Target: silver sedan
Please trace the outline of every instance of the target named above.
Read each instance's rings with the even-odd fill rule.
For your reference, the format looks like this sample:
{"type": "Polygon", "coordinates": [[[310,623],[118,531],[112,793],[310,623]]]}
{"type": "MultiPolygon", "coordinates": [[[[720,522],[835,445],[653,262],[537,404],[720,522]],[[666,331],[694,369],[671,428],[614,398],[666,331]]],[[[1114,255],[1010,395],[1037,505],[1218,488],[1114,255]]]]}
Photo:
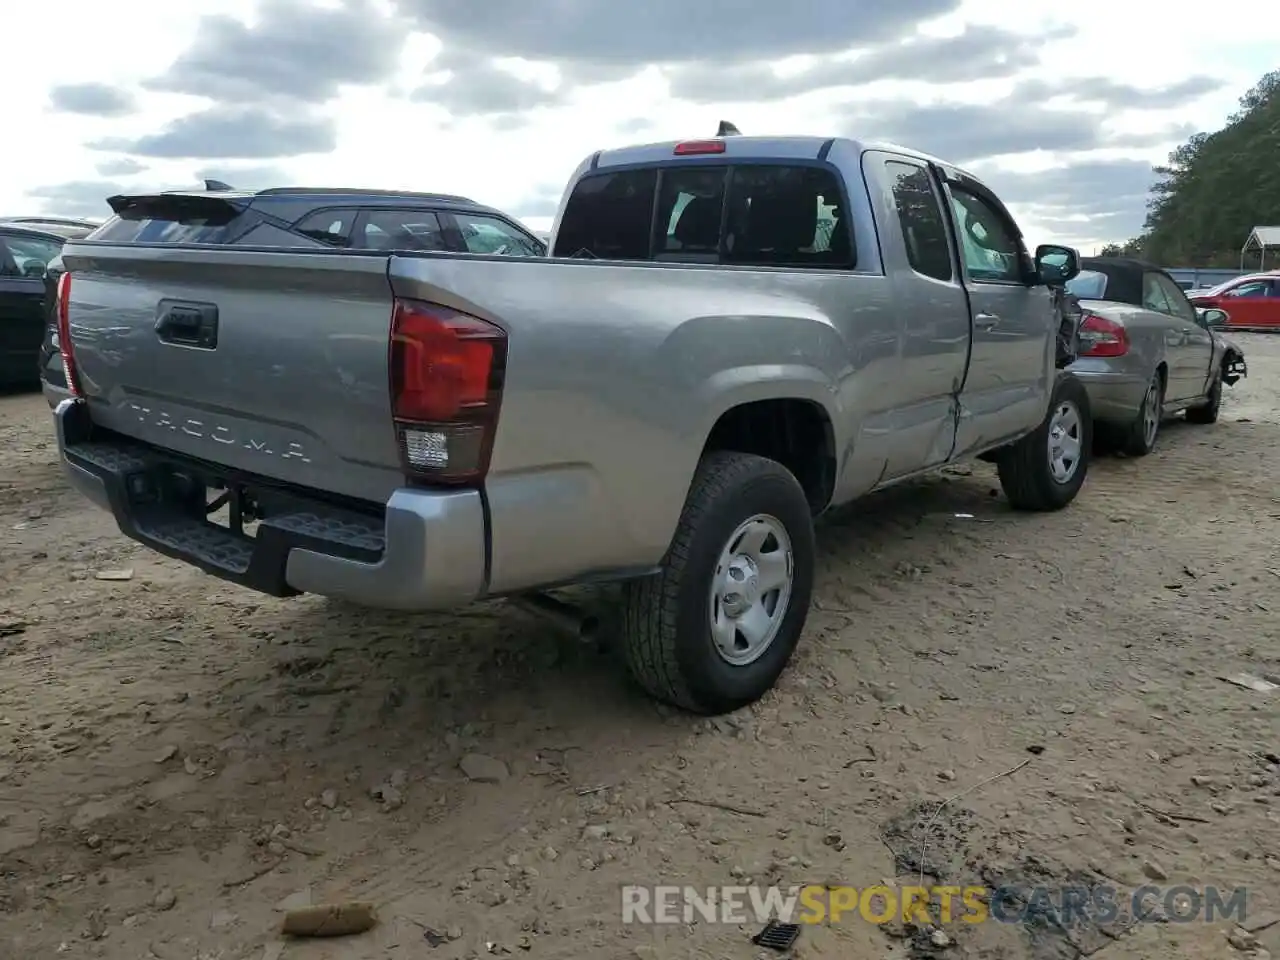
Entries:
{"type": "Polygon", "coordinates": [[[1069,368],[1086,386],[1099,436],[1130,456],[1145,456],[1155,448],[1163,419],[1184,410],[1190,422],[1210,424],[1217,420],[1224,388],[1246,374],[1241,347],[1213,329],[1227,320],[1223,311],[1196,311],[1173,279],[1158,267],[1127,258],[1082,258],[1081,271],[1066,287],[1081,311],[1079,357],[1069,368]]]}

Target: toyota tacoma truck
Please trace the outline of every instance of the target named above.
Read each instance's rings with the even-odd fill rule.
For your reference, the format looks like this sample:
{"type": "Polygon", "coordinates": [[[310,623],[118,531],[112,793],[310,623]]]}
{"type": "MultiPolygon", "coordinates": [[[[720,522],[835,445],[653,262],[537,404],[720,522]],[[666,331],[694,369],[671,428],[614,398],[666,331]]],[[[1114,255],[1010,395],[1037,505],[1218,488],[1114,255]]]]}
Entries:
{"type": "MultiPolygon", "coordinates": [[[[816,571],[814,520],[828,508],[962,459],[992,461],[1013,509],[1058,510],[1074,500],[1088,470],[1091,420],[1083,386],[1067,372],[1075,331],[1063,332],[1062,285],[1080,270],[1076,250],[1042,245],[1031,255],[1007,207],[977,177],[914,150],[836,138],[725,136],[595,152],[572,174],[554,221],[549,257],[519,258],[459,253],[93,241],[68,243],[56,299],[60,349],[71,394],[55,408],[58,443],[72,484],[113,515],[124,535],[221,578],[273,596],[313,593],[376,608],[431,612],[490,597],[541,598],[567,584],[623,580],[620,645],[633,675],[653,696],[700,713],[728,712],[764,695],[786,667],[806,620],[816,571]]],[[[188,195],[146,210],[192,224],[213,215],[188,195]]]]}

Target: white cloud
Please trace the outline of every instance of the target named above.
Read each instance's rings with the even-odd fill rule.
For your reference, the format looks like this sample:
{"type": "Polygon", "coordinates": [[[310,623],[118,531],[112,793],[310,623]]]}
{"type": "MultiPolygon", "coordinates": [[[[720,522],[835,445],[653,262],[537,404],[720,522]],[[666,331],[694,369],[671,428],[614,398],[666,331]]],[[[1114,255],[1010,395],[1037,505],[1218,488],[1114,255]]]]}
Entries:
{"type": "MultiPolygon", "coordinates": [[[[672,101],[665,71],[653,66],[629,76],[625,65],[554,65],[509,59],[520,51],[476,49],[472,27],[433,64],[441,42],[411,23],[394,35],[407,40],[402,51],[386,41],[386,30],[365,31],[386,47],[383,58],[353,55],[326,75],[326,63],[310,62],[310,101],[300,92],[267,88],[305,76],[286,67],[218,80],[210,33],[198,57],[183,59],[198,38],[199,22],[188,5],[154,0],[62,0],[58,8],[58,55],[49,59],[47,9],[14,3],[5,13],[5,36],[32,40],[6,46],[10,79],[5,128],[22,132],[25,149],[7,152],[5,177],[0,178],[0,212],[69,212],[69,184],[92,196],[97,186],[139,188],[188,182],[214,167],[229,180],[242,165],[248,176],[275,169],[292,182],[461,193],[518,214],[539,209],[582,157],[601,147],[709,134],[723,117],[749,133],[877,134],[876,130],[841,129],[840,119],[889,97],[926,103],[993,105],[1032,80],[1041,81],[1043,97],[1003,103],[1009,124],[1038,112],[1046,98],[1096,114],[1099,138],[1121,138],[1073,149],[1020,153],[976,165],[994,185],[1017,179],[1019,200],[1012,204],[1032,242],[1057,239],[1090,247],[1134,233],[1139,201],[1128,195],[1125,216],[1093,217],[1112,200],[1096,160],[1161,162],[1189,127],[1214,130],[1235,109],[1237,97],[1273,66],[1269,42],[1252,40],[1255,14],[1241,6],[1220,4],[1202,24],[1152,13],[1148,5],[1076,0],[1066,21],[1054,8],[1018,7],[1017,23],[1011,25],[1008,0],[965,0],[958,12],[925,24],[920,32],[931,37],[957,36],[966,27],[1013,29],[1045,41],[1007,57],[1013,76],[936,85],[910,80],[828,89],[781,100],[718,104],[672,101]],[[279,121],[256,130],[252,151],[238,158],[180,157],[186,126],[165,140],[167,126],[218,105],[194,93],[221,91],[279,121]],[[447,103],[460,110],[466,95],[506,94],[495,68],[553,94],[545,104],[535,95],[514,99],[524,112],[452,117],[441,105],[410,98],[442,65],[462,72],[447,103]],[[1177,85],[1193,73],[1221,80],[1222,88],[1157,109],[1116,110],[1073,100],[1072,91],[1104,80],[1148,90],[1177,85]],[[54,87],[93,84],[126,91],[138,106],[131,116],[97,116],[55,112],[48,106],[54,87]],[[336,149],[297,157],[272,155],[271,130],[304,132],[308,124],[335,123],[336,149]],[[1055,173],[1059,190],[1049,203],[1037,204],[1024,175],[1041,171],[1055,173]],[[1062,167],[1093,162],[1076,195],[1063,194],[1062,167]],[[490,83],[464,86],[469,61],[490,83]],[[376,85],[358,85],[353,79],[381,64],[376,85]],[[176,64],[173,81],[155,82],[176,64]],[[1065,26],[1077,32],[1065,38],[1053,32],[1065,26]]],[[[799,56],[778,59],[779,82],[857,65],[858,59],[799,56]]],[[[214,13],[266,24],[256,0],[220,0],[214,13]]],[[[323,37],[298,40],[299,55],[325,57],[323,37]]],[[[379,18],[396,0],[358,7],[359,17],[379,18]]],[[[531,228],[546,229],[549,216],[527,216],[531,228]]],[[[220,113],[212,130],[225,131],[229,121],[220,113]]],[[[750,67],[721,61],[713,71],[750,67]]],[[[536,43],[556,45],[555,37],[539,36],[536,43]]],[[[888,123],[867,114],[863,122],[888,123]]],[[[941,0],[920,9],[944,8],[941,0]]]]}

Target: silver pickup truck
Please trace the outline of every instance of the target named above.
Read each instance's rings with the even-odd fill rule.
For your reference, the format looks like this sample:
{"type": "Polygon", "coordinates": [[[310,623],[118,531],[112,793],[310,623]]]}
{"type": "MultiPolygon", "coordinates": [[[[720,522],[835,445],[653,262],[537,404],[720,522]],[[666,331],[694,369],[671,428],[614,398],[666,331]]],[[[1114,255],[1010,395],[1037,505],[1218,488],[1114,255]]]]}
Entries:
{"type": "Polygon", "coordinates": [[[624,580],[621,645],[636,680],[654,696],[700,713],[732,710],[765,694],[788,663],[807,616],[816,565],[813,519],[826,509],[946,464],[977,457],[993,463],[1013,508],[1051,511],[1072,502],[1085,478],[1090,448],[1088,396],[1062,368],[1060,287],[1080,269],[1074,249],[1045,246],[1030,255],[1006,206],[973,175],[915,151],[842,139],[733,137],[600,151],[583,162],[565,189],[547,258],[100,242],[69,242],[56,305],[64,363],[74,395],[55,409],[58,440],[71,481],[136,540],[217,576],[276,597],[310,592],[373,607],[429,612],[488,597],[537,597],[568,583],[624,580]]]}

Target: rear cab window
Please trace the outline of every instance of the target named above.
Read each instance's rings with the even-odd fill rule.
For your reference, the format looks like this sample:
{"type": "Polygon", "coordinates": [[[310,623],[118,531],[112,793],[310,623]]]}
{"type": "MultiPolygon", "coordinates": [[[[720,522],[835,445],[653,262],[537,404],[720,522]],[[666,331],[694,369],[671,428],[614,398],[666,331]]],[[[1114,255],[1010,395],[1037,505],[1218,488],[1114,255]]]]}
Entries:
{"type": "Polygon", "coordinates": [[[555,239],[554,256],[622,260],[681,262],[797,268],[847,269],[855,266],[854,248],[847,221],[842,217],[840,185],[835,170],[824,164],[750,161],[722,163],[680,162],[615,171],[603,171],[583,177],[572,190],[555,239]]]}
{"type": "Polygon", "coordinates": [[[954,273],[951,253],[941,201],[927,169],[918,163],[895,159],[885,161],[884,166],[890,180],[891,191],[901,230],[908,260],[913,270],[922,275],[947,283],[953,279],[954,273]]]}

